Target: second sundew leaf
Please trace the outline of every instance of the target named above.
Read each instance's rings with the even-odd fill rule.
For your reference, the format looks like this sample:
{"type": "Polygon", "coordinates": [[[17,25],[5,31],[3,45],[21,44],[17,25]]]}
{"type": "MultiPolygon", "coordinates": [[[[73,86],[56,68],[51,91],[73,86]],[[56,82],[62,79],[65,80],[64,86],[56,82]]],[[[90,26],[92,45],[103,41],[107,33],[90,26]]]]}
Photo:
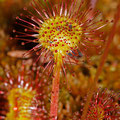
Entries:
{"type": "Polygon", "coordinates": [[[10,111],[7,115],[7,119],[11,119],[16,120],[14,119],[22,120],[22,119],[26,120],[30,120],[31,116],[30,112],[31,112],[30,110],[31,102],[36,93],[35,92],[34,90],[33,92],[29,90],[25,90],[24,88],[14,88],[10,90],[8,97],[8,99],[10,107],[10,111]]]}
{"type": "MultiPolygon", "coordinates": [[[[7,76],[7,79],[3,79],[2,82],[4,84],[0,84],[0,97],[2,106],[0,106],[0,119],[7,120],[36,120],[40,119],[44,120],[48,120],[49,116],[47,112],[48,111],[47,106],[45,103],[48,98],[48,95],[49,93],[46,87],[47,85],[48,87],[49,83],[45,78],[41,77],[40,76],[39,72],[40,72],[39,68],[38,68],[34,66],[34,71],[32,66],[32,70],[27,70],[22,68],[21,71],[17,71],[18,73],[16,74],[17,78],[13,75],[7,70],[5,71],[7,76]]],[[[26,69],[26,66],[25,67],[26,69]]]]}

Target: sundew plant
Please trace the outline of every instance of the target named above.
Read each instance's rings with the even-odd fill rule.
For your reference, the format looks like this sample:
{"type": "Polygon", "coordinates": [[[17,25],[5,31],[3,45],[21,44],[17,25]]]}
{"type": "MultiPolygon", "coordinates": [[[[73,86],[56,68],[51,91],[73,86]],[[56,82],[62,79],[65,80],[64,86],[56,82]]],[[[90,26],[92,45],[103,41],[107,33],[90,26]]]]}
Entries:
{"type": "MultiPolygon", "coordinates": [[[[30,4],[30,9],[26,7],[22,8],[25,12],[16,17],[15,27],[17,27],[13,30],[14,36],[12,40],[20,41],[23,46],[34,43],[35,46],[24,54],[22,58],[24,59],[28,55],[36,54],[32,64],[36,64],[42,71],[37,71],[36,75],[32,76],[33,80],[33,83],[38,84],[38,85],[31,84],[31,88],[37,86],[34,90],[24,90],[24,87],[21,88],[21,86],[24,82],[21,77],[21,80],[20,86],[11,88],[8,96],[8,100],[10,104],[10,109],[5,118],[9,120],[15,119],[26,120],[61,120],[58,116],[59,102],[60,83],[62,82],[61,76],[64,75],[67,82],[67,68],[68,70],[72,69],[72,66],[86,64],[90,66],[92,63],[92,57],[102,55],[101,60],[94,78],[89,84],[88,88],[88,92],[82,113],[81,113],[79,109],[78,117],[74,116],[69,120],[115,120],[120,119],[120,107],[116,100],[111,99],[114,97],[107,92],[99,93],[101,92],[94,93],[98,90],[97,81],[101,72],[106,59],[108,55],[108,51],[111,43],[115,34],[117,24],[120,17],[119,11],[120,7],[118,7],[118,12],[116,13],[114,21],[110,21],[102,19],[102,14],[99,10],[95,10],[93,4],[92,6],[83,0],[62,0],[58,1],[46,0],[33,0],[30,4]],[[50,105],[45,105],[39,107],[39,102],[41,102],[41,97],[36,98],[36,94],[40,95],[41,89],[40,90],[40,84],[45,74],[47,78],[52,77],[52,84],[50,100],[50,105]],[[108,36],[108,41],[105,41],[104,30],[107,25],[112,23],[113,26],[109,38],[108,36]],[[36,104],[32,104],[33,99],[36,99],[36,104]],[[25,95],[27,97],[28,101],[22,97],[25,95]],[[18,99],[17,105],[13,102],[18,99]],[[39,113],[43,110],[45,115],[39,113]],[[49,111],[44,108],[47,106],[49,109],[49,111]],[[15,97],[17,93],[19,93],[17,97],[15,97]],[[38,108],[34,106],[38,104],[38,108]],[[25,101],[25,107],[23,106],[25,101]],[[19,104],[21,101],[23,104],[19,104]],[[19,110],[19,113],[15,112],[19,110]],[[96,94],[94,97],[93,93],[96,94]]],[[[9,76],[10,84],[14,83],[9,76]]],[[[119,95],[116,95],[115,99],[119,99],[119,95]]],[[[26,85],[29,86],[29,81],[27,81],[26,85]]],[[[63,120],[67,120],[67,118],[63,118],[63,120]]],[[[23,66],[25,64],[23,60],[23,66]]]]}
{"type": "Polygon", "coordinates": [[[44,92],[45,86],[50,84],[46,80],[41,77],[41,79],[39,79],[40,77],[40,71],[39,67],[37,67],[33,66],[31,71],[26,70],[24,63],[21,68],[18,72],[17,77],[13,76],[11,71],[6,69],[4,70],[7,78],[2,80],[2,84],[0,86],[1,90],[0,93],[1,105],[3,106],[0,106],[1,111],[0,118],[2,120],[32,120],[39,120],[39,118],[45,120],[49,119],[48,118],[48,114],[45,103],[45,99],[47,95],[47,89],[45,94],[44,92]],[[40,109],[43,108],[45,109],[40,109]],[[40,102],[39,100],[40,98],[40,102]]]}

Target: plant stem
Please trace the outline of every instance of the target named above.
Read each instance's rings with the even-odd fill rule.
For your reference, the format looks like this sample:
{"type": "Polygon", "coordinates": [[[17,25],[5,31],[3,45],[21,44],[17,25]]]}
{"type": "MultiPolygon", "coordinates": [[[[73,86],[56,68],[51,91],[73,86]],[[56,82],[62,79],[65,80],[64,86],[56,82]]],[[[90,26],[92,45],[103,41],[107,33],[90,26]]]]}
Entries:
{"type": "Polygon", "coordinates": [[[54,74],[53,72],[54,76],[54,77],[52,85],[51,101],[50,114],[50,116],[51,120],[57,120],[57,116],[58,106],[59,90],[60,73],[61,67],[59,64],[55,64],[54,69],[54,74]]]}
{"type": "Polygon", "coordinates": [[[107,58],[110,46],[111,42],[112,43],[116,30],[117,24],[120,18],[120,5],[119,3],[117,14],[115,16],[115,20],[111,31],[107,42],[106,47],[103,54],[101,58],[100,64],[97,70],[95,77],[93,81],[93,85],[92,83],[89,91],[88,89],[89,92],[88,93],[87,101],[85,105],[81,119],[81,120],[85,120],[89,106],[91,98],[92,98],[94,92],[97,88],[97,83],[99,76],[102,71],[102,69],[106,60],[106,58],[107,58]]]}

